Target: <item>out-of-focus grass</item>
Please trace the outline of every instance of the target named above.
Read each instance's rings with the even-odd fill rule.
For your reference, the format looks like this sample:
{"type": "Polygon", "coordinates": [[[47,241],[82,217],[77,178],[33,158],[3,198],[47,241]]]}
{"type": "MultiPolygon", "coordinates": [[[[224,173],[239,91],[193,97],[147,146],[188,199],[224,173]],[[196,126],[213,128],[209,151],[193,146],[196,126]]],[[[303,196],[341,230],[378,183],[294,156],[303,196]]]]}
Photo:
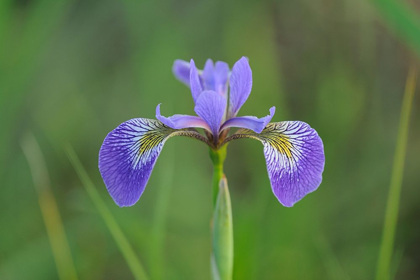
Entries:
{"type": "MultiPolygon", "coordinates": [[[[24,11],[24,21],[19,21],[19,17],[15,15],[15,1],[1,1],[0,8],[0,80],[1,87],[0,92],[0,126],[6,131],[12,131],[14,122],[19,115],[23,101],[28,91],[30,92],[29,85],[39,66],[39,60],[43,53],[48,51],[51,35],[58,27],[68,9],[69,0],[59,0],[55,1],[43,0],[30,2],[30,7],[24,11]]],[[[9,133],[0,133],[0,152],[3,156],[0,159],[0,164],[5,162],[10,155],[10,151],[7,147],[12,135],[9,133]]],[[[1,169],[0,174],[5,171],[1,169]]]]}
{"type": "Polygon", "coordinates": [[[166,265],[165,246],[167,225],[170,208],[169,209],[169,204],[173,189],[174,171],[174,166],[176,163],[176,151],[171,147],[165,147],[167,158],[163,165],[162,169],[157,172],[157,176],[159,177],[158,184],[158,195],[154,209],[153,218],[153,223],[151,231],[152,232],[151,236],[149,261],[152,279],[166,279],[165,270],[166,265]]]}
{"type": "Polygon", "coordinates": [[[320,238],[317,243],[319,247],[319,252],[320,256],[324,263],[326,271],[328,272],[329,279],[335,279],[350,280],[349,274],[345,272],[342,265],[335,254],[334,253],[328,241],[324,238],[320,238]]]}
{"type": "Polygon", "coordinates": [[[393,256],[394,246],[394,242],[397,224],[402,186],[407,146],[410,118],[413,100],[416,87],[417,71],[416,67],[412,67],[408,74],[404,96],[401,111],[400,121],[393,165],[390,186],[386,208],[382,242],[379,255],[376,277],[377,280],[386,280],[390,279],[391,271],[391,261],[393,256]]]}
{"type": "Polygon", "coordinates": [[[104,220],[108,228],[115,240],[131,271],[136,279],[148,279],[145,273],[143,266],[134,251],[131,245],[127,239],[113,216],[101,198],[83,166],[77,156],[71,145],[66,147],[66,152],[79,177],[98,211],[104,220]]]}
{"type": "Polygon", "coordinates": [[[371,0],[376,6],[380,12],[386,20],[385,21],[394,31],[398,36],[402,36],[412,48],[413,51],[420,55],[420,19],[418,11],[416,11],[416,7],[411,7],[408,1],[377,0],[371,0]]]}
{"type": "Polygon", "coordinates": [[[38,197],[39,204],[47,231],[58,272],[59,278],[62,280],[74,280],[78,279],[72,258],[69,246],[56,200],[51,190],[50,181],[46,165],[40,148],[35,138],[32,134],[27,134],[25,138],[20,142],[30,167],[34,184],[38,197]]]}

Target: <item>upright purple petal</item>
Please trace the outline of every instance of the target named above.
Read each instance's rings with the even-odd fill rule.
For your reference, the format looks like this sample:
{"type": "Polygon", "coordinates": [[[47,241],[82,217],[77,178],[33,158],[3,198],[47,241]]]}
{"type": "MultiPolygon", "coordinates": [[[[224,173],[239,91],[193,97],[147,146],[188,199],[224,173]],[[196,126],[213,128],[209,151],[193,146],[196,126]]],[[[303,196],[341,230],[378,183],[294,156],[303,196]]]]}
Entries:
{"type": "Polygon", "coordinates": [[[205,66],[201,75],[201,80],[205,90],[210,90],[215,91],[220,94],[226,97],[227,91],[227,85],[229,74],[229,68],[228,64],[224,62],[217,61],[214,65],[212,59],[207,59],[205,66]]]}
{"type": "Polygon", "coordinates": [[[190,64],[190,86],[194,102],[196,102],[199,96],[203,90],[201,85],[199,77],[198,72],[193,59],[191,59],[190,64]]]}
{"type": "Polygon", "coordinates": [[[161,115],[160,110],[160,105],[162,104],[159,104],[156,109],[156,118],[164,124],[169,127],[174,129],[193,128],[203,128],[209,131],[211,131],[209,126],[208,125],[204,120],[199,117],[196,116],[182,115],[177,114],[170,117],[165,117],[161,115]]]}
{"type": "Polygon", "coordinates": [[[261,133],[262,131],[267,125],[271,120],[274,115],[275,111],[275,107],[274,106],[270,108],[270,115],[260,118],[258,118],[254,116],[249,116],[235,117],[227,120],[222,126],[220,130],[222,130],[231,127],[235,127],[249,129],[257,133],[261,133]]]}
{"type": "Polygon", "coordinates": [[[210,59],[208,59],[205,64],[203,71],[201,75],[202,80],[204,89],[207,90],[215,90],[215,71],[213,61],[210,59]]]}
{"type": "Polygon", "coordinates": [[[173,65],[172,70],[176,78],[183,83],[189,87],[190,85],[190,65],[187,61],[181,60],[177,59],[179,60],[175,60],[173,65]]]}
{"type": "Polygon", "coordinates": [[[219,61],[217,61],[215,65],[214,78],[214,90],[220,94],[221,94],[226,97],[227,89],[227,83],[229,75],[229,67],[227,63],[219,61]]]}
{"type": "Polygon", "coordinates": [[[232,72],[230,78],[230,107],[229,111],[230,117],[234,117],[245,102],[250,94],[252,87],[252,72],[248,62],[247,58],[243,57],[238,61],[237,61],[233,67],[232,72]]]}
{"type": "Polygon", "coordinates": [[[165,126],[161,122],[154,120],[137,118],[124,122],[106,136],[99,153],[99,169],[108,191],[116,204],[121,207],[134,205],[139,199],[143,192],[148,181],[156,161],[166,140],[177,131],[165,126]]]}
{"type": "Polygon", "coordinates": [[[210,128],[213,135],[217,137],[219,133],[220,126],[225,114],[226,106],[226,98],[219,94],[213,91],[203,91],[196,102],[195,111],[204,121],[206,121],[210,128]]]}
{"type": "Polygon", "coordinates": [[[298,121],[286,121],[288,122],[269,123],[263,131],[258,135],[250,130],[244,130],[240,131],[228,138],[226,142],[236,139],[243,138],[253,138],[259,140],[263,143],[265,159],[273,193],[284,206],[291,207],[309,193],[315,191],[321,183],[325,160],[324,150],[322,141],[315,130],[311,128],[308,124],[298,121]]]}

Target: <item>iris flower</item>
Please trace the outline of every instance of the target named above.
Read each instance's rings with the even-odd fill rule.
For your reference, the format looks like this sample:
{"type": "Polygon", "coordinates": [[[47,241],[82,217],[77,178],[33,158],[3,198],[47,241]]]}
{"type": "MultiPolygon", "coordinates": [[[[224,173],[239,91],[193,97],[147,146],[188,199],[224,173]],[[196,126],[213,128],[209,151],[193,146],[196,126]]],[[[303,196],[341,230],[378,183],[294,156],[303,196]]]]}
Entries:
{"type": "Polygon", "coordinates": [[[250,138],[258,140],[263,144],[267,169],[273,193],[282,205],[291,207],[309,193],[315,191],[321,183],[325,160],[322,140],[314,129],[307,124],[299,121],[270,122],[275,112],[275,106],[269,109],[270,114],[261,118],[250,116],[236,116],[250,94],[252,86],[252,72],[247,59],[243,56],[230,70],[228,64],[219,61],[215,63],[208,59],[203,70],[197,70],[193,60],[189,62],[176,60],[173,67],[173,71],[177,79],[189,86],[195,105],[194,111],[198,116],[176,115],[165,117],[160,114],[160,103],[156,109],[156,120],[143,118],[131,119],[121,124],[106,136],[99,153],[99,169],[107,189],[117,205],[121,207],[134,205],[140,198],[148,181],[154,166],[166,140],[174,136],[185,136],[197,139],[207,144],[212,150],[217,151],[231,141],[243,138],[250,138]],[[239,129],[229,136],[229,130],[234,127],[239,129]],[[203,135],[197,128],[203,129],[203,135]]]}

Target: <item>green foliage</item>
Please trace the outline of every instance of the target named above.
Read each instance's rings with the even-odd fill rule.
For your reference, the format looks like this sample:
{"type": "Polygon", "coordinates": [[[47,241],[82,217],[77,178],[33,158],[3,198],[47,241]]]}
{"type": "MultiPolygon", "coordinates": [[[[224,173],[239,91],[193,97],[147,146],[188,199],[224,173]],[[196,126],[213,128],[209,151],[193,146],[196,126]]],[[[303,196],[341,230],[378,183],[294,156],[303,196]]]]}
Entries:
{"type": "Polygon", "coordinates": [[[135,279],[148,279],[144,271],[143,266],[137,257],[130,244],[122,231],[119,226],[117,222],[110,212],[100,196],[81,163],[72,147],[68,146],[66,150],[68,156],[80,179],[98,211],[102,217],[119,248],[129,267],[132,272],[135,279]]]}
{"type": "Polygon", "coordinates": [[[390,187],[385,215],[385,220],[384,224],[383,237],[379,257],[376,278],[378,280],[386,280],[391,279],[391,260],[393,256],[395,234],[396,232],[400,201],[406,153],[411,110],[416,86],[417,72],[416,68],[412,68],[408,75],[404,97],[401,112],[400,122],[398,132],[398,136],[393,165],[390,187]]]}

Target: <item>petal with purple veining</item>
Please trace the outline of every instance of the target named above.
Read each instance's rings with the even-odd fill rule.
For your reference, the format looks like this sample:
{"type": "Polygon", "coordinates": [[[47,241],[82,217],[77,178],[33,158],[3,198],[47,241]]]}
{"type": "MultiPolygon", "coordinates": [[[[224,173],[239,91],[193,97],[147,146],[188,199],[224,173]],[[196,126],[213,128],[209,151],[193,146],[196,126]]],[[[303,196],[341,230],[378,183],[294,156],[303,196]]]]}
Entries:
{"type": "Polygon", "coordinates": [[[215,65],[214,78],[214,90],[220,94],[226,97],[227,91],[227,85],[229,74],[229,67],[227,63],[219,61],[217,61],[215,65]]]}
{"type": "Polygon", "coordinates": [[[161,122],[154,120],[137,118],[123,123],[108,134],[103,143],[99,155],[99,169],[108,191],[115,202],[119,207],[130,206],[136,203],[142,194],[148,181],[156,161],[166,140],[175,130],[164,126],[161,122]]]}
{"type": "Polygon", "coordinates": [[[250,94],[252,87],[252,72],[248,62],[247,58],[243,57],[238,61],[237,61],[233,67],[229,82],[230,84],[230,104],[229,113],[230,117],[234,117],[245,102],[250,94]]]}
{"type": "Polygon", "coordinates": [[[193,59],[191,59],[190,64],[190,88],[195,103],[203,90],[199,77],[199,75],[193,59]]]}
{"type": "Polygon", "coordinates": [[[273,193],[284,206],[291,207],[309,193],[315,191],[321,183],[325,160],[324,150],[322,141],[317,132],[306,123],[298,121],[285,121],[287,122],[269,123],[261,133],[257,134],[250,130],[245,130],[239,131],[230,137],[227,142],[234,139],[245,138],[253,138],[262,142],[264,146],[264,153],[266,161],[267,169],[270,180],[273,193]]]}
{"type": "Polygon", "coordinates": [[[207,123],[211,130],[212,134],[216,136],[218,135],[221,123],[225,114],[226,106],[226,98],[219,94],[213,91],[203,91],[200,95],[196,102],[195,111],[199,117],[200,117],[207,123]]]}
{"type": "Polygon", "coordinates": [[[185,136],[194,138],[207,143],[207,140],[197,132],[188,130],[175,130],[165,126],[162,122],[155,120],[139,118],[132,119],[121,124],[107,135],[101,147],[99,154],[99,168],[101,175],[109,193],[117,205],[121,207],[130,206],[134,205],[140,198],[148,181],[158,157],[166,140],[174,136],[185,136]]]}
{"type": "Polygon", "coordinates": [[[206,62],[202,72],[201,77],[204,89],[207,90],[215,90],[215,70],[213,61],[210,59],[209,58],[206,62]]]}

